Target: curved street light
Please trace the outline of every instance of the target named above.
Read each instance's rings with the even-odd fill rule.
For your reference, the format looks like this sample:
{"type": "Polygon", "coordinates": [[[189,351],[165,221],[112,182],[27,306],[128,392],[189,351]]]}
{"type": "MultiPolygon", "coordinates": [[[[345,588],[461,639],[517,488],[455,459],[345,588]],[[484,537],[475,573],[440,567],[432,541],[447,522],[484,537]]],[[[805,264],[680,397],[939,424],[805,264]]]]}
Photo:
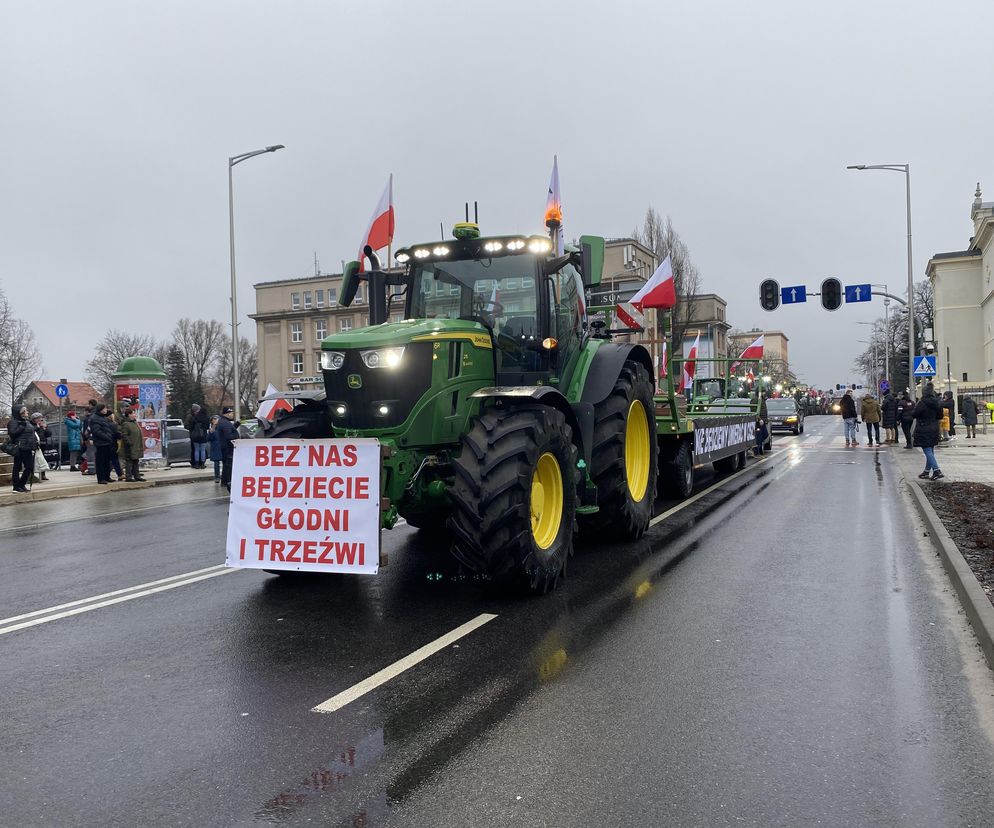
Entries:
{"type": "Polygon", "coordinates": [[[237,300],[234,231],[233,208],[233,187],[232,170],[235,165],[255,156],[283,149],[285,145],[272,145],[261,149],[233,156],[228,158],[229,214],[229,233],[230,255],[232,352],[233,390],[235,416],[237,420],[240,415],[240,391],[239,372],[237,300]]]}

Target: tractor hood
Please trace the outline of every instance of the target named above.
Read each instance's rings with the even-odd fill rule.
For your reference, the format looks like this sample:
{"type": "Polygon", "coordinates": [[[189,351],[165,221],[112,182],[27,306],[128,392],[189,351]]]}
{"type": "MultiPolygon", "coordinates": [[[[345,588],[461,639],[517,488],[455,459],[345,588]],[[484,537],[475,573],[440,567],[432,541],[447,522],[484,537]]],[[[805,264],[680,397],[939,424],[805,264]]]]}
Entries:
{"type": "Polygon", "coordinates": [[[321,346],[323,350],[387,347],[405,345],[412,342],[440,340],[465,339],[478,347],[492,348],[491,332],[481,323],[457,319],[416,319],[378,325],[335,334],[324,338],[321,346]]]}

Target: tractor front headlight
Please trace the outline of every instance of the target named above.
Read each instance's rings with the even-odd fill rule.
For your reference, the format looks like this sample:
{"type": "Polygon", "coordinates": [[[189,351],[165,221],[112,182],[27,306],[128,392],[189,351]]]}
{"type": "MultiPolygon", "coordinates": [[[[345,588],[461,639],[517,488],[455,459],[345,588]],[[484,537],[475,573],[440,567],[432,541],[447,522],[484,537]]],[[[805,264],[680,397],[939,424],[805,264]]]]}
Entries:
{"type": "Polygon", "coordinates": [[[361,359],[366,366],[371,369],[382,368],[394,369],[400,365],[404,353],[405,347],[403,346],[398,347],[364,350],[360,352],[361,359]]]}
{"type": "Polygon", "coordinates": [[[332,351],[321,351],[321,366],[323,370],[328,370],[337,371],[343,367],[346,355],[342,352],[332,351]]]}

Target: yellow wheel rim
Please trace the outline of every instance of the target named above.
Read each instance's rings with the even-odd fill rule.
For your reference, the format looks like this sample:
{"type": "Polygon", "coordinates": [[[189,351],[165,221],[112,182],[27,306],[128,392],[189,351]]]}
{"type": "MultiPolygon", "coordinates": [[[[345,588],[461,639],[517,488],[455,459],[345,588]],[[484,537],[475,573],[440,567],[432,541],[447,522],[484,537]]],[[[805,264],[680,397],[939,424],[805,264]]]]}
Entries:
{"type": "Polygon", "coordinates": [[[648,420],[645,409],[641,401],[633,400],[629,408],[626,422],[625,445],[625,466],[627,483],[632,499],[637,502],[641,501],[648,487],[651,455],[651,444],[648,420]]]}
{"type": "Polygon", "coordinates": [[[550,547],[556,538],[561,524],[564,501],[562,477],[558,462],[553,454],[546,452],[541,455],[533,471],[530,500],[530,510],[531,530],[534,541],[539,548],[546,549],[550,547]]]}

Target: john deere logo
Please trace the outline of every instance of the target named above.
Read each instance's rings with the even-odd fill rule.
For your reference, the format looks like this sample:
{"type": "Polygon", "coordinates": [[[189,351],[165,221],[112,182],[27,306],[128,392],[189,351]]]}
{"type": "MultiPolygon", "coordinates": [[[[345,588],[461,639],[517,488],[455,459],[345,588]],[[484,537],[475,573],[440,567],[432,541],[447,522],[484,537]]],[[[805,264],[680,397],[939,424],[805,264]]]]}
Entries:
{"type": "Polygon", "coordinates": [[[362,379],[361,375],[357,374],[350,374],[347,378],[347,384],[350,389],[362,389],[362,379]]]}

